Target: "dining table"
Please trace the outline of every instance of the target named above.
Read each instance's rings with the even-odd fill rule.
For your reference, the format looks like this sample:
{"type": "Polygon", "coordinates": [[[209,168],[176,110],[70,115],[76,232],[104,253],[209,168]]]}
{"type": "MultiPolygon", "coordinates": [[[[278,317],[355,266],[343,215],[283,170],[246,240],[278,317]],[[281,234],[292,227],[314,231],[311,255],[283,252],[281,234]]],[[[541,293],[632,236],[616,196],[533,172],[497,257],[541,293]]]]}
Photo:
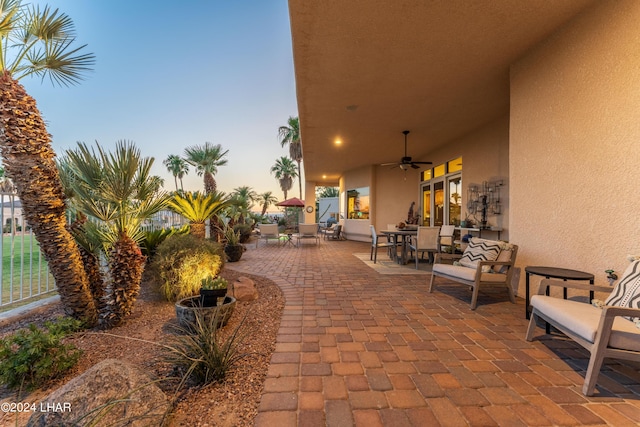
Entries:
{"type": "Polygon", "coordinates": [[[411,236],[417,236],[417,229],[404,229],[393,229],[381,230],[381,233],[385,235],[390,240],[388,241],[393,241],[396,245],[400,244],[401,248],[401,253],[399,257],[395,250],[391,251],[391,255],[394,260],[400,264],[405,265],[408,261],[408,252],[409,244],[411,240],[411,236]]]}

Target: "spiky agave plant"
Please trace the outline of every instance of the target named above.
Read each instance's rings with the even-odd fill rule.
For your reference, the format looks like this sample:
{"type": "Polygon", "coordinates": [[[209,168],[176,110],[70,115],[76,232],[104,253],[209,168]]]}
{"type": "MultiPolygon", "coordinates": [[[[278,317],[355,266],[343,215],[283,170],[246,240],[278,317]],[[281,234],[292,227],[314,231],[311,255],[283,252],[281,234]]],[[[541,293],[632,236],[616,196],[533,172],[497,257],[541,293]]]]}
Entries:
{"type": "Polygon", "coordinates": [[[74,239],[65,227],[65,203],[56,167],[53,160],[55,155],[51,146],[51,138],[34,100],[17,81],[26,76],[49,77],[54,84],[69,85],[80,81],[83,73],[89,70],[95,61],[93,54],[80,53],[85,46],[75,47],[74,24],[68,16],[50,8],[23,7],[20,0],[0,0],[0,148],[7,175],[14,183],[23,207],[23,212],[34,233],[55,280],[65,312],[89,325],[94,324],[97,318],[96,309],[90,294],[87,277],[83,268],[80,254],[74,239]]]}

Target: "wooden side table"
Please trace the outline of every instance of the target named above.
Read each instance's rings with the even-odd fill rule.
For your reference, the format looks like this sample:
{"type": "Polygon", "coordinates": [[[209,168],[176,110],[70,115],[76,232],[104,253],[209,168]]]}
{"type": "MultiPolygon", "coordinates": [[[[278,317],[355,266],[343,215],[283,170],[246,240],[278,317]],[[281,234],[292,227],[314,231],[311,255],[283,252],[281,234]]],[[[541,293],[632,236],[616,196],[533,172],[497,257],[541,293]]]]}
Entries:
{"type": "MultiPolygon", "coordinates": [[[[594,285],[594,275],[586,272],[575,270],[561,268],[540,266],[525,266],[526,278],[526,302],[525,309],[526,319],[530,318],[529,306],[530,302],[530,275],[536,275],[545,277],[547,279],[552,278],[561,279],[564,281],[571,280],[580,281],[584,281],[588,280],[591,285],[594,285]]],[[[567,288],[564,288],[563,297],[567,300],[567,288]]],[[[594,292],[590,290],[590,300],[594,299],[594,292]]]]}

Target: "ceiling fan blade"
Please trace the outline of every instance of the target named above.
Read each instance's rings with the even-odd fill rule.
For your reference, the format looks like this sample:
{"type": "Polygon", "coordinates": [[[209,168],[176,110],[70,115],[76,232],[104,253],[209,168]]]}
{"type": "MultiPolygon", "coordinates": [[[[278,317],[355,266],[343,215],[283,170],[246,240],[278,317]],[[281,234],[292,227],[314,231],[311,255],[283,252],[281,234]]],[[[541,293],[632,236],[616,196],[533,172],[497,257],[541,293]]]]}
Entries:
{"type": "Polygon", "coordinates": [[[416,164],[429,164],[427,165],[433,164],[432,162],[428,161],[415,161],[411,163],[416,164]]]}
{"type": "Polygon", "coordinates": [[[414,162],[415,163],[411,163],[411,167],[414,169],[418,169],[421,167],[419,166],[414,162]]]}
{"type": "Polygon", "coordinates": [[[396,166],[400,164],[397,162],[389,162],[391,163],[385,163],[379,165],[381,166],[396,166]]]}

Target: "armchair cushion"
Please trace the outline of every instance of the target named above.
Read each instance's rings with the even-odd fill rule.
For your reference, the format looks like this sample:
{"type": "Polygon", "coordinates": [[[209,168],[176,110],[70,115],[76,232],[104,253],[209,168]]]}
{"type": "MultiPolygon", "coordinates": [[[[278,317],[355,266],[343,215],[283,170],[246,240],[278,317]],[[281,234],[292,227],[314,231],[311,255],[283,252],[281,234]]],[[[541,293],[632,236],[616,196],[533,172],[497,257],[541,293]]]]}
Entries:
{"type": "MultiPolygon", "coordinates": [[[[634,308],[640,308],[640,260],[634,260],[627,268],[623,274],[622,278],[618,281],[615,287],[605,302],[605,305],[634,308]]],[[[628,319],[632,321],[636,321],[636,319],[628,319]]]]}
{"type": "MultiPolygon", "coordinates": [[[[541,295],[533,295],[531,302],[532,306],[545,318],[562,325],[566,328],[590,343],[594,343],[600,321],[602,310],[592,305],[577,301],[567,300],[541,295]]],[[[616,317],[613,322],[609,343],[609,347],[636,351],[640,351],[640,330],[630,321],[622,317],[616,317]]]]}
{"type": "MultiPolygon", "coordinates": [[[[442,263],[438,263],[433,265],[433,271],[447,276],[456,277],[463,280],[473,282],[475,279],[477,273],[476,269],[470,268],[463,266],[446,264],[442,263]]],[[[506,280],[506,274],[486,272],[481,273],[480,282],[504,283],[506,280]]]]}
{"type": "MultiPolygon", "coordinates": [[[[479,261],[493,261],[497,259],[501,251],[501,246],[500,242],[476,238],[471,238],[468,246],[465,250],[462,257],[459,261],[460,265],[474,269],[477,267],[479,261]]],[[[490,271],[491,267],[490,265],[482,266],[482,271],[486,273],[490,271]]]]}

